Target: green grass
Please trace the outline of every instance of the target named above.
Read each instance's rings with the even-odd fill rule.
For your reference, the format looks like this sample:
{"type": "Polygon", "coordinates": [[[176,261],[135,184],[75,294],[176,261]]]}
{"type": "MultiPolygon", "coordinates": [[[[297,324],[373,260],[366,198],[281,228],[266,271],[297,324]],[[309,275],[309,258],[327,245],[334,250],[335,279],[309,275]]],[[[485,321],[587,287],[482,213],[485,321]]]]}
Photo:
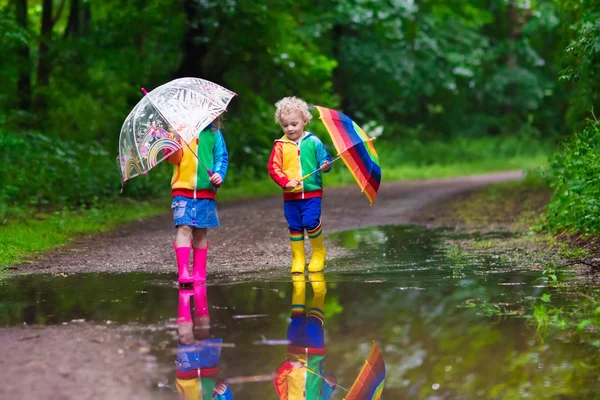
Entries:
{"type": "MultiPolygon", "coordinates": [[[[14,218],[0,226],[0,266],[7,266],[30,259],[32,255],[67,244],[79,235],[96,233],[111,230],[120,224],[169,212],[170,198],[166,196],[149,202],[144,202],[127,199],[99,205],[82,210],[64,210],[43,214],[36,212],[26,215],[35,215],[35,220],[25,217],[23,212],[9,212],[14,218]]],[[[511,159],[457,163],[446,165],[384,167],[383,177],[384,181],[449,177],[490,172],[511,169],[520,169],[536,167],[544,164],[546,158],[541,156],[536,158],[516,157],[511,159]]],[[[267,177],[260,179],[251,179],[238,182],[227,182],[218,197],[219,201],[228,201],[236,199],[280,194],[280,189],[267,177]]],[[[325,187],[355,185],[354,180],[343,164],[339,161],[332,172],[325,175],[325,187]]]]}
{"type": "Polygon", "coordinates": [[[129,200],[97,206],[83,210],[63,210],[45,214],[34,213],[31,219],[20,218],[12,223],[0,226],[0,266],[6,269],[7,266],[24,260],[30,255],[64,245],[79,235],[108,231],[123,223],[164,213],[168,210],[168,204],[163,201],[144,202],[129,200]]]}

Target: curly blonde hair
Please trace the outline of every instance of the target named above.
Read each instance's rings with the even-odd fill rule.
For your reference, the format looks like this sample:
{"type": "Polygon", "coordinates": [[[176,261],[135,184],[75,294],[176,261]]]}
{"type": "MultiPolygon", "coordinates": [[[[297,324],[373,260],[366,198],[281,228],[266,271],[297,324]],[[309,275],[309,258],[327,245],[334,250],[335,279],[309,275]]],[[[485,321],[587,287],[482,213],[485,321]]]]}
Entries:
{"type": "Polygon", "coordinates": [[[285,97],[275,103],[276,108],[275,115],[275,122],[280,124],[283,117],[290,114],[294,112],[299,112],[301,116],[305,118],[308,123],[312,118],[312,114],[310,113],[308,104],[303,100],[294,96],[289,97],[285,97]]]}

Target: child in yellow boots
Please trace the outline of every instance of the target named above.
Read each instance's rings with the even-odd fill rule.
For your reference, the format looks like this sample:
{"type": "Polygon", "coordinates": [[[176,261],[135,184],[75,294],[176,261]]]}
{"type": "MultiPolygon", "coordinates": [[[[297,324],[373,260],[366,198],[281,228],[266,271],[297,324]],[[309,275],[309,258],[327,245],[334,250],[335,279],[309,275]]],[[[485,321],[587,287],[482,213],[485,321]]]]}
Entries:
{"type": "Polygon", "coordinates": [[[289,226],[291,247],[293,256],[291,273],[304,273],[306,263],[304,252],[304,231],[306,230],[312,245],[313,251],[312,257],[308,267],[309,272],[323,271],[326,253],[323,243],[321,216],[321,204],[323,189],[321,172],[328,172],[331,168],[331,157],[326,150],[323,144],[314,134],[303,130],[312,117],[306,102],[296,97],[285,97],[276,103],[275,121],[279,123],[284,133],[283,137],[275,141],[269,162],[269,171],[271,178],[284,190],[284,213],[289,226]],[[321,170],[302,181],[302,176],[318,169],[321,170]]]}
{"type": "Polygon", "coordinates": [[[277,369],[273,383],[279,399],[317,399],[322,400],[329,399],[336,387],[337,379],[333,374],[324,372],[324,366],[326,355],[325,345],[324,322],[324,305],[327,289],[324,274],[320,273],[308,274],[314,294],[310,310],[306,311],[306,279],[304,275],[292,275],[293,284],[291,318],[287,333],[288,346],[286,359],[277,369]]]}

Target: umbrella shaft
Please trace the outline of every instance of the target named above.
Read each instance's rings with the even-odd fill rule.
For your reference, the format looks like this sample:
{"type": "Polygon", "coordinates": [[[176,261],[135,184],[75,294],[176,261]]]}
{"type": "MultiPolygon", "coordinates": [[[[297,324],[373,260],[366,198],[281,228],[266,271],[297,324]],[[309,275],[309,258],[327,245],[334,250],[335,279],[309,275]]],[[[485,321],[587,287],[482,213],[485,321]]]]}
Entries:
{"type": "MultiPolygon", "coordinates": [[[[304,364],[303,363],[303,367],[309,372],[315,375],[320,377],[324,380],[326,380],[326,378],[320,374],[313,370],[309,368],[304,364]]],[[[347,392],[349,392],[349,390],[340,385],[336,383],[335,384],[336,386],[346,391],[347,392]]]]}
{"type": "MultiPolygon", "coordinates": [[[[320,168],[319,168],[314,171],[304,176],[299,180],[302,181],[306,179],[312,175],[320,171],[320,168]]],[[[342,157],[340,156],[337,157],[330,162],[332,163],[340,159],[342,157]]]]}

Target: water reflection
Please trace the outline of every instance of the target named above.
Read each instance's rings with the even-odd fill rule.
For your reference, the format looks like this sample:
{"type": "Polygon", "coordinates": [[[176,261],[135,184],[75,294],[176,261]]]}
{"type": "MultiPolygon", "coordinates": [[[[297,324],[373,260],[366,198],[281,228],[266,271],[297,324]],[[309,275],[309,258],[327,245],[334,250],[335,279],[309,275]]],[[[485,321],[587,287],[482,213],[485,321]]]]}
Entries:
{"type": "Polygon", "coordinates": [[[306,295],[306,279],[304,275],[292,274],[293,286],[290,322],[287,331],[287,358],[277,368],[274,383],[276,392],[279,398],[293,400],[309,398],[328,400],[335,389],[337,380],[334,374],[324,372],[324,366],[326,355],[325,335],[323,326],[325,315],[325,298],[327,291],[325,277],[323,273],[308,274],[313,293],[312,301],[309,309],[307,309],[306,295]]]}
{"type": "Polygon", "coordinates": [[[185,400],[209,399],[228,400],[233,399],[231,391],[220,374],[220,361],[223,338],[211,337],[210,318],[207,299],[207,289],[205,285],[194,285],[193,289],[180,288],[179,293],[177,321],[178,337],[176,367],[176,382],[177,390],[185,400]],[[193,317],[192,310],[190,298],[193,298],[193,317]]]}
{"type": "MultiPolygon", "coordinates": [[[[207,287],[208,335],[200,318],[195,319],[194,290],[180,300],[190,302],[190,317],[177,324],[179,293],[172,285],[173,276],[156,274],[80,274],[63,277],[45,275],[10,277],[0,281],[0,324],[6,333],[27,332],[23,324],[58,325],[81,321],[126,335],[141,334],[150,345],[148,350],[160,366],[160,376],[153,384],[164,383],[158,394],[174,395],[176,371],[177,348],[208,339],[222,338],[218,364],[221,376],[236,399],[277,399],[273,381],[275,371],[288,357],[287,348],[292,304],[304,305],[305,317],[309,320],[312,307],[324,311],[324,333],[326,352],[323,375],[333,371],[339,384],[348,389],[356,377],[375,339],[380,344],[387,370],[384,398],[439,399],[598,398],[600,362],[598,347],[591,347],[581,338],[599,336],[591,324],[568,333],[550,330],[543,341],[535,327],[523,314],[531,313],[530,304],[545,295],[552,301],[536,313],[536,319],[554,318],[550,306],[581,310],[582,295],[590,297],[589,311],[579,319],[597,316],[597,287],[563,286],[566,276],[559,276],[560,285],[549,285],[539,281],[540,272],[531,269],[529,264],[517,264],[492,248],[469,254],[449,253],[444,231],[406,227],[381,227],[334,235],[333,240],[348,248],[348,257],[330,262],[322,308],[315,306],[313,276],[306,281],[292,281],[287,271],[239,283],[225,277],[207,287]],[[505,312],[502,316],[490,317],[486,308],[501,307],[505,312]],[[298,300],[299,290],[303,283],[305,290],[305,302],[298,300]]],[[[338,386],[329,399],[341,399],[346,393],[338,386]]],[[[0,354],[11,350],[0,341],[0,354]]]]}

